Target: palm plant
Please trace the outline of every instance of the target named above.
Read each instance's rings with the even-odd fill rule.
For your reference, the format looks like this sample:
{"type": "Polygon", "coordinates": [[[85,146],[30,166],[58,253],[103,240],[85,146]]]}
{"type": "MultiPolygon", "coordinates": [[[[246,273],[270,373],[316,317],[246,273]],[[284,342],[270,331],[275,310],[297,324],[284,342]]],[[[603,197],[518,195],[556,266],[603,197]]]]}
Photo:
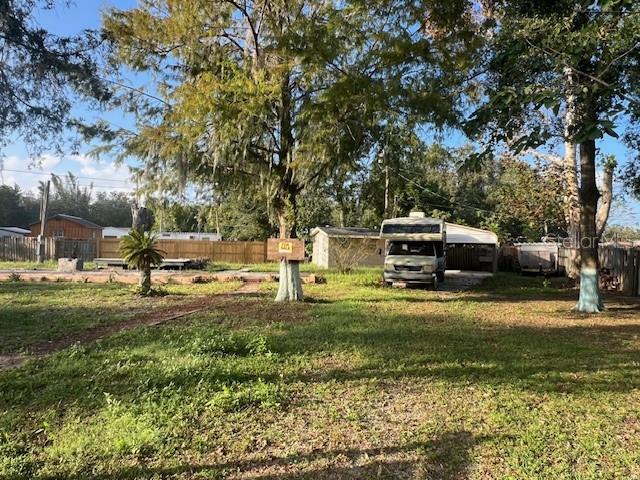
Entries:
{"type": "Polygon", "coordinates": [[[146,233],[132,228],[129,234],[123,237],[120,242],[119,252],[130,267],[138,269],[140,273],[140,293],[147,296],[151,290],[151,267],[154,265],[159,265],[163,260],[165,253],[157,248],[156,237],[148,232],[146,233]]]}

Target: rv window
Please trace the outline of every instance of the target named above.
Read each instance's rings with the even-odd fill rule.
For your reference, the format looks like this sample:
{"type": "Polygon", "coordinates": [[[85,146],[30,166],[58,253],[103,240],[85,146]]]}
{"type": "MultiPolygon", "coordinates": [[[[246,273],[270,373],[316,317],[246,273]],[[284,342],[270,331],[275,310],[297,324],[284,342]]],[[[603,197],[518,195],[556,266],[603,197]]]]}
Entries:
{"type": "Polygon", "coordinates": [[[382,228],[382,234],[410,234],[433,233],[440,233],[440,224],[384,224],[382,228]]]}
{"type": "Polygon", "coordinates": [[[434,242],[391,242],[388,255],[406,255],[429,256],[435,256],[435,249],[434,242]]]}

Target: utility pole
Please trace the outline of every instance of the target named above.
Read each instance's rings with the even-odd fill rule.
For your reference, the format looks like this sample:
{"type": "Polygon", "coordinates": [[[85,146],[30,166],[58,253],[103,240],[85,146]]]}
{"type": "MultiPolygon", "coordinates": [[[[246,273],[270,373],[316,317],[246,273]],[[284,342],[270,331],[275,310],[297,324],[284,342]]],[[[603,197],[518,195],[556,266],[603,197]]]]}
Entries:
{"type": "Polygon", "coordinates": [[[40,233],[37,240],[37,263],[42,263],[44,260],[44,238],[48,208],[49,195],[50,187],[50,180],[47,180],[43,193],[41,201],[40,216],[40,220],[41,226],[40,233]]]}
{"type": "Polygon", "coordinates": [[[385,180],[384,199],[384,209],[383,218],[389,218],[390,196],[390,183],[389,168],[387,154],[385,145],[379,153],[377,159],[378,163],[382,165],[384,169],[385,180]]]}
{"type": "Polygon", "coordinates": [[[385,186],[384,209],[384,218],[389,218],[389,208],[390,184],[389,169],[388,160],[385,156],[385,186]]]}

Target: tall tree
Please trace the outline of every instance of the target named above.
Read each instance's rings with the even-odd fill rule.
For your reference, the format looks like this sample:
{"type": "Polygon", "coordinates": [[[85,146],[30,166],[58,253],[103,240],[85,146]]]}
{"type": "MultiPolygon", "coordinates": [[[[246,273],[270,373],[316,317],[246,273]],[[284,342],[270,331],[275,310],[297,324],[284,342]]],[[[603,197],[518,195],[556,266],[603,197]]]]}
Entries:
{"type": "Polygon", "coordinates": [[[62,147],[64,136],[62,132],[76,122],[71,115],[73,95],[77,94],[101,102],[109,99],[109,91],[96,75],[96,64],[90,53],[101,43],[101,39],[88,32],[78,36],[55,36],[39,26],[36,21],[37,11],[55,8],[56,1],[51,0],[0,0],[0,149],[15,135],[20,137],[34,155],[46,148],[62,147]]]}
{"type": "MultiPolygon", "coordinates": [[[[247,196],[265,196],[282,238],[296,236],[300,193],[320,178],[330,175],[337,165],[353,164],[370,149],[370,128],[385,111],[402,108],[397,99],[410,100],[429,112],[429,121],[449,115],[449,104],[443,101],[438,73],[428,63],[436,58],[427,41],[415,38],[416,9],[406,10],[402,1],[392,0],[371,6],[360,2],[329,2],[322,0],[143,0],[135,10],[110,10],[103,21],[106,34],[116,48],[117,60],[137,70],[151,72],[157,81],[154,91],[137,96],[128,94],[129,105],[138,117],[138,131],[123,141],[123,152],[145,160],[140,174],[147,185],[173,191],[190,182],[203,189],[225,192],[241,190],[247,196]],[[430,89],[414,89],[415,83],[430,84],[430,89]]],[[[278,300],[298,300],[302,298],[298,263],[282,261],[278,300]]]]}
{"type": "MultiPolygon", "coordinates": [[[[596,223],[599,193],[596,183],[596,141],[606,135],[618,136],[614,122],[619,118],[631,114],[637,107],[640,86],[636,80],[640,53],[638,38],[640,34],[640,4],[632,0],[564,0],[552,2],[532,2],[527,0],[486,2],[482,24],[486,47],[477,58],[482,61],[478,72],[485,104],[475,111],[468,125],[471,131],[488,132],[487,138],[491,143],[505,142],[516,152],[548,142],[558,132],[558,121],[566,127],[560,137],[567,145],[578,145],[578,159],[576,170],[580,176],[572,188],[579,184],[579,190],[569,194],[579,207],[580,295],[576,310],[583,312],[599,312],[603,307],[598,286],[598,227],[596,223]]],[[[571,164],[571,151],[565,158],[571,164]]]]}
{"type": "Polygon", "coordinates": [[[16,226],[26,228],[31,222],[35,222],[38,218],[39,210],[39,202],[35,199],[24,194],[17,185],[12,187],[5,185],[0,185],[0,226],[16,226]]]}
{"type": "Polygon", "coordinates": [[[499,166],[500,174],[494,185],[490,189],[488,194],[492,213],[487,222],[502,240],[524,236],[533,241],[538,241],[547,233],[562,235],[566,234],[567,227],[563,205],[564,183],[560,164],[540,162],[534,166],[525,161],[508,156],[501,158],[499,166]]]}

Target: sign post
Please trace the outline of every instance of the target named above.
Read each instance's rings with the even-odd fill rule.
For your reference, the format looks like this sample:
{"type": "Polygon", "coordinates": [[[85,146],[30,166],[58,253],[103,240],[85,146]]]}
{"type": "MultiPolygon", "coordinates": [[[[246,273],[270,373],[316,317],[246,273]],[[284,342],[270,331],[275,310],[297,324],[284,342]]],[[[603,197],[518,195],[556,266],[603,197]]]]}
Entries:
{"type": "Polygon", "coordinates": [[[268,239],[267,244],[267,260],[280,261],[280,260],[301,261],[305,259],[304,241],[296,238],[287,238],[283,239],[277,238],[279,239],[268,239]]]}

